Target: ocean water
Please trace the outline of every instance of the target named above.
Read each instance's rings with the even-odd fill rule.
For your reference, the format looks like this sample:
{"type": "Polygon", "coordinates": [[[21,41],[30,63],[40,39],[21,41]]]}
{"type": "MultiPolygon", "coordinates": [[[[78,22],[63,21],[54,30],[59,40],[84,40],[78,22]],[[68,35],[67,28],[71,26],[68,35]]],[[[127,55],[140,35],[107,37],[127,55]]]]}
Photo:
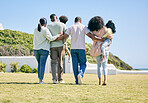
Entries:
{"type": "Polygon", "coordinates": [[[140,70],[148,70],[148,68],[135,68],[137,71],[137,69],[140,70]]]}

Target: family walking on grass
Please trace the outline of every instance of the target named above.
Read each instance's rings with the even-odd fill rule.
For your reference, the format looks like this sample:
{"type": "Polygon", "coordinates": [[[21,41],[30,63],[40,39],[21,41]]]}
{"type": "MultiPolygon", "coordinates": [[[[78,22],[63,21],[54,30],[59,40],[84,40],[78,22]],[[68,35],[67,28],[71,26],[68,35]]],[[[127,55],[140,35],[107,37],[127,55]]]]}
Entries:
{"type": "Polygon", "coordinates": [[[52,79],[54,84],[58,83],[57,82],[61,83],[65,83],[63,79],[63,63],[65,55],[65,51],[67,52],[68,56],[72,58],[72,62],[74,75],[76,84],[82,84],[82,79],[84,75],[86,67],[86,63],[87,59],[86,60],[85,45],[85,34],[93,40],[93,43],[92,48],[90,52],[90,55],[96,57],[97,63],[97,68],[99,81],[99,85],[107,85],[107,71],[106,69],[108,60],[109,52],[109,47],[111,43],[113,38],[113,34],[116,32],[114,23],[112,21],[108,21],[108,22],[105,26],[103,19],[99,16],[92,17],[88,24],[88,28],[82,24],[81,23],[82,21],[80,17],[76,17],[74,21],[74,24],[67,29],[65,25],[68,20],[69,19],[65,16],[61,16],[60,18],[60,22],[59,22],[57,17],[54,13],[50,15],[51,23],[47,25],[47,19],[42,17],[39,21],[38,27],[34,30],[34,35],[33,46],[34,54],[38,63],[38,74],[39,82],[40,84],[44,84],[43,80],[44,76],[45,66],[47,58],[49,54],[49,43],[50,45],[50,53],[51,63],[52,79]],[[66,40],[70,35],[71,37],[71,57],[70,54],[68,48],[67,50],[66,40]],[[103,84],[101,82],[101,75],[102,77],[101,67],[103,67],[104,78],[103,83],[103,84]],[[80,69],[78,69],[78,66],[80,66],[80,69]]]}

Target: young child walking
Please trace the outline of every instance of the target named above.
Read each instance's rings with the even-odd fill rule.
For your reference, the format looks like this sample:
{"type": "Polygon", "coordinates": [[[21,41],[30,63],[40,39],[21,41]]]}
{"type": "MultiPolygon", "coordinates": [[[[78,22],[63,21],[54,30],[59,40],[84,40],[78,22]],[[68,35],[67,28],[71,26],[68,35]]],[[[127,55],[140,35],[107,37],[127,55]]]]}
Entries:
{"type": "MultiPolygon", "coordinates": [[[[65,49],[69,58],[68,57],[68,61],[70,64],[70,60],[71,56],[69,50],[67,46],[66,40],[64,38],[63,43],[65,47],[65,49]]],[[[60,16],[59,18],[60,22],[64,23],[65,25],[66,23],[68,20],[69,19],[65,16],[60,16]]],[[[63,32],[63,34],[64,34],[64,33],[63,32]]]]}

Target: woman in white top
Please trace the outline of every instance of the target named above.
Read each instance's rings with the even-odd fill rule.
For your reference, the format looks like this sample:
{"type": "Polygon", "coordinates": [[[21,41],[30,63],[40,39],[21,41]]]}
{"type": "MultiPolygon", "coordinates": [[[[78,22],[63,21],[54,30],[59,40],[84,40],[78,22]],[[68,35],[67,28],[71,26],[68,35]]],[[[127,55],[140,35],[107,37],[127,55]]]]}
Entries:
{"type": "Polygon", "coordinates": [[[52,36],[50,32],[46,27],[47,22],[46,18],[41,18],[39,22],[41,22],[37,25],[39,26],[34,30],[34,35],[33,46],[34,54],[38,63],[38,74],[39,82],[40,84],[44,84],[43,80],[45,68],[47,58],[49,54],[49,45],[50,41],[59,40],[63,39],[62,38],[62,34],[56,35],[57,36],[52,36]]]}

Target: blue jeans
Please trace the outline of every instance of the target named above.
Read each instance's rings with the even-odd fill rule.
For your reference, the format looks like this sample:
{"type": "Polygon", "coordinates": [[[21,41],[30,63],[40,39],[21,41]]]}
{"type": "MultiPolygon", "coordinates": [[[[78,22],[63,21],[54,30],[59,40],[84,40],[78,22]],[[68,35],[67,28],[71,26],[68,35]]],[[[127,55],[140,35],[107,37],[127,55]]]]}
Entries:
{"type": "Polygon", "coordinates": [[[98,78],[101,78],[102,73],[101,70],[102,72],[101,67],[103,67],[103,71],[104,75],[107,75],[107,68],[106,70],[107,66],[108,59],[109,53],[108,49],[106,52],[105,50],[105,53],[106,61],[102,63],[99,62],[102,60],[102,55],[101,55],[97,57],[96,56],[97,62],[97,68],[98,74],[98,78]]]}
{"type": "Polygon", "coordinates": [[[109,45],[111,40],[107,38],[102,44],[101,48],[102,52],[102,53],[105,57],[105,48],[109,45]]]}
{"type": "Polygon", "coordinates": [[[73,68],[74,76],[76,80],[77,81],[75,81],[77,85],[78,83],[78,76],[77,78],[78,74],[82,76],[83,77],[86,67],[86,63],[87,59],[86,61],[86,55],[85,50],[81,49],[71,49],[71,53],[72,59],[73,68]],[[78,65],[80,65],[80,70],[78,70],[78,65]]]}
{"type": "Polygon", "coordinates": [[[34,54],[38,63],[38,78],[41,80],[43,80],[45,69],[46,61],[49,54],[49,51],[41,49],[39,50],[34,50],[34,54]]]}

